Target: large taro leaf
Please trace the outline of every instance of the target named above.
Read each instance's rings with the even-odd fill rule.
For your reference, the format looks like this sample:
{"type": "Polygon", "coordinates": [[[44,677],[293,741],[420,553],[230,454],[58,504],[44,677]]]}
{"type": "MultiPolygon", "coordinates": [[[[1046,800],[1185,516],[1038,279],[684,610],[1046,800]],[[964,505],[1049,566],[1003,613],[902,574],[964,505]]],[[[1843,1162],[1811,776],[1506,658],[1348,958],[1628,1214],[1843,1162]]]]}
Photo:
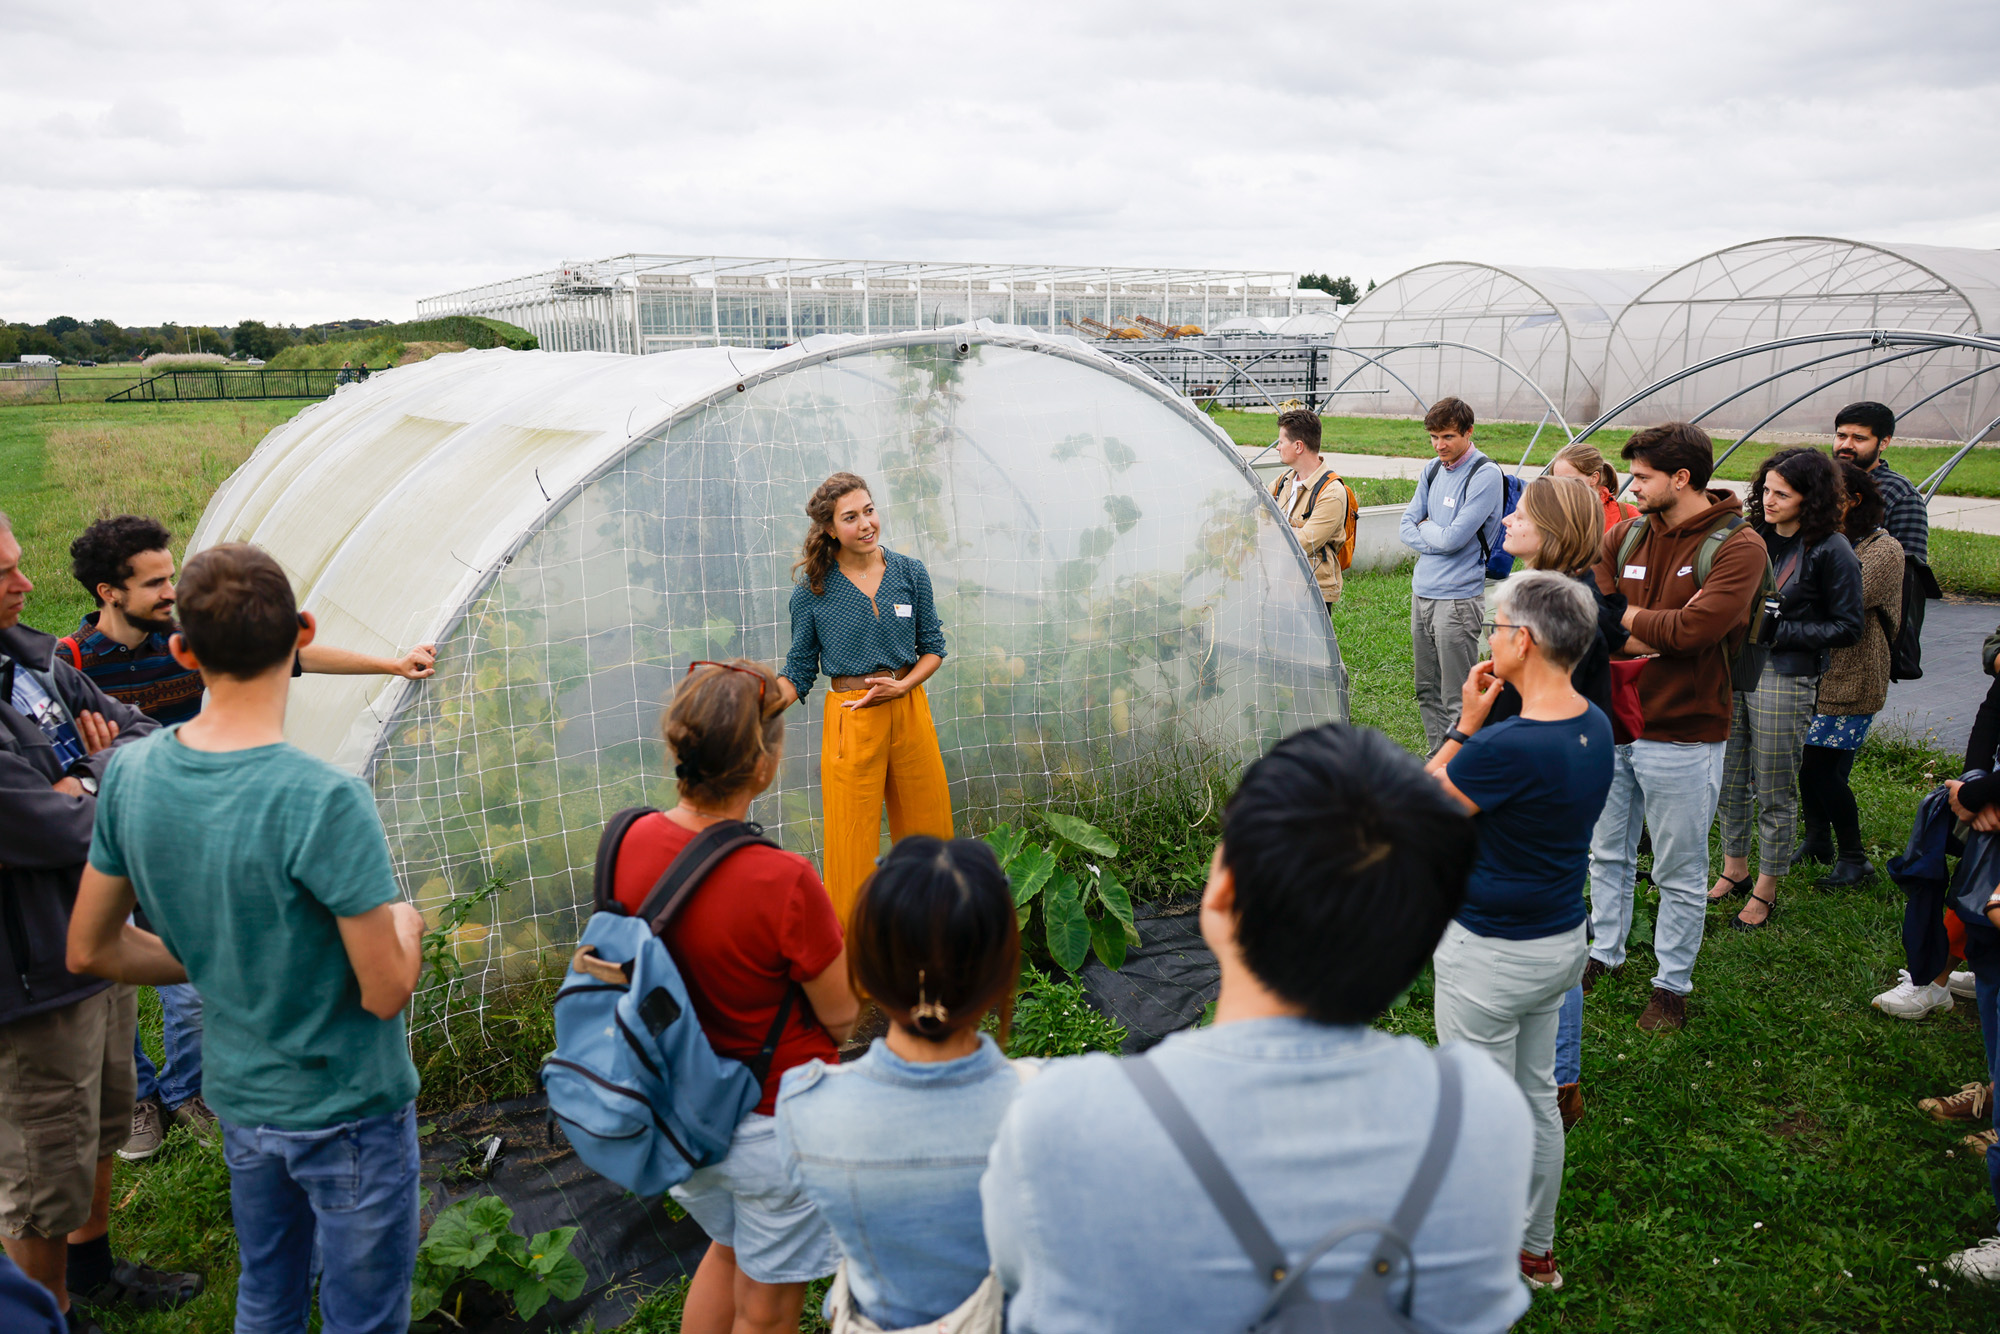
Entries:
{"type": "Polygon", "coordinates": [[[1100,857],[1116,857],[1120,851],[1119,844],[1105,832],[1078,818],[1057,812],[1044,812],[1042,817],[1059,836],[1086,852],[1100,857]]]}
{"type": "Polygon", "coordinates": [[[1108,915],[1089,921],[1091,945],[1099,960],[1108,968],[1116,970],[1121,967],[1127,952],[1126,930],[1114,917],[1108,915]]]}
{"type": "Polygon", "coordinates": [[[1068,871],[1060,871],[1050,880],[1042,898],[1047,943],[1052,959],[1067,972],[1074,973],[1081,968],[1090,946],[1091,930],[1074,877],[1068,871]]]}
{"type": "MultiPolygon", "coordinates": [[[[1133,909],[1128,892],[1111,869],[1106,868],[1097,878],[1095,887],[1096,897],[1106,910],[1107,918],[1114,920],[1120,929],[1119,933],[1129,944],[1137,946],[1141,942],[1135,926],[1133,909]]],[[[1106,961],[1113,969],[1119,965],[1106,961]]]]}
{"type": "Polygon", "coordinates": [[[1056,859],[1048,849],[1038,845],[1031,845],[1020,852],[1007,869],[1017,906],[1026,906],[1050,882],[1057,869],[1056,859]]]}

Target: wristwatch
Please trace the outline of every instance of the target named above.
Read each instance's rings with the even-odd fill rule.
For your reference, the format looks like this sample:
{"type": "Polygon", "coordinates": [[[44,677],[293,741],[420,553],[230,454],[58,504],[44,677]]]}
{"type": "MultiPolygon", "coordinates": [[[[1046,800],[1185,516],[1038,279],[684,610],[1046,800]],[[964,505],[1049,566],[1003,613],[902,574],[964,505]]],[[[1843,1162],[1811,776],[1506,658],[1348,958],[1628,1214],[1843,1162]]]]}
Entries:
{"type": "Polygon", "coordinates": [[[1469,743],[1470,736],[1454,725],[1446,732],[1446,740],[1456,742],[1462,746],[1469,743]]]}
{"type": "Polygon", "coordinates": [[[86,773],[74,775],[85,794],[95,797],[99,791],[99,781],[95,776],[86,773]]]}

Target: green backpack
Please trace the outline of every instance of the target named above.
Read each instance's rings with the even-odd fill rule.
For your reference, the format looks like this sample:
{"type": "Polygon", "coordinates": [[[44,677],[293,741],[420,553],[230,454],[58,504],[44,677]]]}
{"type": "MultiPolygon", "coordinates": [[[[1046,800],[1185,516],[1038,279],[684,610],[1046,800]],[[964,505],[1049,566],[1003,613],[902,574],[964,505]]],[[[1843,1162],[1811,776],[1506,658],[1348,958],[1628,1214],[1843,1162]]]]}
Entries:
{"type": "MultiPolygon", "coordinates": [[[[1730,667],[1732,691],[1747,692],[1757,688],[1770,653],[1770,640],[1775,631],[1778,604],[1775,580],[1767,555],[1757,597],[1753,601],[1745,634],[1733,644],[1729,637],[1723,640],[1724,655],[1730,667]]],[[[1727,516],[1705,536],[1697,552],[1693,571],[1697,593],[1704,584],[1724,543],[1738,531],[1748,527],[1747,521],[1738,513],[1727,516]]],[[[1644,538],[1647,520],[1644,515],[1627,521],[1617,556],[1617,569],[1624,569],[1644,538]]]]}

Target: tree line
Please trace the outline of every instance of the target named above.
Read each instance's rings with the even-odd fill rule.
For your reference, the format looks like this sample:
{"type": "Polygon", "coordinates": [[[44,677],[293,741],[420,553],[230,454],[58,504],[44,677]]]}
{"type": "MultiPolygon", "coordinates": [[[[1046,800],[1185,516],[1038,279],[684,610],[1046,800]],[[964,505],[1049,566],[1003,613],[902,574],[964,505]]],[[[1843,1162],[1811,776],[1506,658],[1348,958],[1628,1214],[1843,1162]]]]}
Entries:
{"type": "Polygon", "coordinates": [[[40,324],[0,323],[0,362],[15,362],[24,354],[52,356],[64,362],[131,362],[156,353],[208,353],[266,360],[285,348],[304,343],[324,343],[350,331],[376,327],[389,322],[363,319],[329,322],[310,326],[272,325],[256,320],[242,320],[234,328],[168,323],[157,326],[123,326],[110,319],[83,320],[61,315],[40,324]]]}
{"type": "MultiPolygon", "coordinates": [[[[1357,303],[1363,293],[1350,276],[1332,277],[1328,274],[1308,272],[1300,275],[1297,286],[1301,289],[1314,289],[1326,292],[1334,296],[1339,304],[1350,305],[1357,303]]],[[[1371,278],[1365,290],[1372,292],[1377,285],[1371,278]]]]}

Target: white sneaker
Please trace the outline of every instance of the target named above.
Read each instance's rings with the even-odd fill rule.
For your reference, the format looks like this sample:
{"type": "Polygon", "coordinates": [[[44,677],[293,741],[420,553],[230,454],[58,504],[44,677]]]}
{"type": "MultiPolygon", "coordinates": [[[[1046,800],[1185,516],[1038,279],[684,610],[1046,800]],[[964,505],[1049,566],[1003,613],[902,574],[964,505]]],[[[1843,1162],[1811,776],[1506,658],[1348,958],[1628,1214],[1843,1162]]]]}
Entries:
{"type": "Polygon", "coordinates": [[[1900,981],[1897,986],[1874,997],[1871,1004],[1886,1014],[1908,1020],[1920,1020],[1937,1011],[1950,1011],[1955,1004],[1950,988],[1932,983],[1914,984],[1907,970],[1899,970],[1900,981]]]}
{"type": "Polygon", "coordinates": [[[1985,1283],[2000,1281],[2000,1237],[1990,1237],[1981,1240],[1976,1246],[1953,1254],[1943,1262],[1943,1268],[1953,1276],[1970,1282],[1985,1283]]]}
{"type": "Polygon", "coordinates": [[[1949,975],[1948,988],[1953,995],[1959,998],[1970,1000],[1976,999],[1976,979],[1972,971],[1954,971],[1949,975]]]}

